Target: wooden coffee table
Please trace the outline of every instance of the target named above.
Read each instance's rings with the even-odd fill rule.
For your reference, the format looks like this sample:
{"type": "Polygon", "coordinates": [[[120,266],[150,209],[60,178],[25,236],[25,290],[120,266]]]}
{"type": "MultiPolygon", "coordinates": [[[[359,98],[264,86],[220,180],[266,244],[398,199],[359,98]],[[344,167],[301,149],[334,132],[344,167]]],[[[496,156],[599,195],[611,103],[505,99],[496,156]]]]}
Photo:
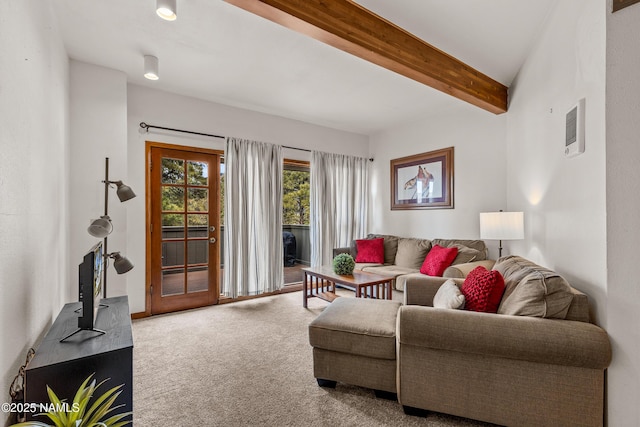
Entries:
{"type": "Polygon", "coordinates": [[[337,296],[335,293],[336,284],[355,290],[357,298],[363,298],[392,299],[392,286],[395,278],[391,276],[387,276],[356,270],[350,275],[339,275],[334,273],[331,266],[321,266],[319,267],[302,268],[304,272],[303,303],[303,307],[307,308],[307,299],[313,297],[317,297],[330,302],[334,300],[337,296]]]}

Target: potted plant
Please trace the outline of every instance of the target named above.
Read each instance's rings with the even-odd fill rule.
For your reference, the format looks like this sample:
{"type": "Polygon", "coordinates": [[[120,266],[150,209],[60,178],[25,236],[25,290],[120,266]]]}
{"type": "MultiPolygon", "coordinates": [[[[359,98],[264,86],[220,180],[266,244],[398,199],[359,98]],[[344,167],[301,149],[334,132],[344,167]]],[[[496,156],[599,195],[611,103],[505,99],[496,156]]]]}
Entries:
{"type": "Polygon", "coordinates": [[[72,403],[61,401],[51,388],[47,386],[50,403],[43,405],[49,410],[45,413],[37,414],[37,416],[47,416],[53,424],[48,424],[41,421],[29,421],[16,424],[10,427],[121,427],[131,423],[131,421],[123,419],[132,414],[131,412],[115,413],[115,411],[125,405],[113,406],[121,391],[122,385],[114,387],[102,394],[94,396],[95,391],[108,380],[104,380],[97,385],[92,373],[82,384],[77,391],[72,403]]]}
{"type": "Polygon", "coordinates": [[[341,275],[349,275],[353,274],[353,271],[355,267],[355,262],[353,258],[350,254],[343,253],[337,255],[333,260],[333,269],[336,274],[341,275]]]}

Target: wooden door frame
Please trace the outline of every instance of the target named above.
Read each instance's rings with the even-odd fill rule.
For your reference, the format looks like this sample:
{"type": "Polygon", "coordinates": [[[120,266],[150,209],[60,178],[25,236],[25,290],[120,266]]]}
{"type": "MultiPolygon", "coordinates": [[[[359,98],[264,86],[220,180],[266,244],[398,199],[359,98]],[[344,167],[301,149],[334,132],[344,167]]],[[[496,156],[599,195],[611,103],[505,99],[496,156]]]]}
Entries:
{"type": "MultiPolygon", "coordinates": [[[[152,274],[151,251],[152,246],[151,235],[152,214],[151,207],[151,153],[152,148],[170,149],[224,156],[224,151],[212,149],[195,147],[151,141],[145,141],[145,238],[145,310],[143,315],[138,314],[134,317],[146,317],[151,316],[151,278],[152,274]]],[[[216,199],[218,204],[217,209],[219,212],[219,193],[216,199]]]]}

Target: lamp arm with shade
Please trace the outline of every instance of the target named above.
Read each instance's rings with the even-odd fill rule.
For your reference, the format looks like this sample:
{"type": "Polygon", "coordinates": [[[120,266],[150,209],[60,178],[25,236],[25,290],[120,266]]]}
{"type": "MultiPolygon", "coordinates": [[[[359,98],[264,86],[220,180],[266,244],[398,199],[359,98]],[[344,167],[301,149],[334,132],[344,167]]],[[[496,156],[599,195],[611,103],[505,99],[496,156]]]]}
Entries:
{"type": "MultiPolygon", "coordinates": [[[[105,159],[105,178],[102,182],[104,183],[104,215],[98,219],[93,220],[87,231],[93,236],[103,239],[103,252],[105,259],[113,259],[115,269],[118,274],[122,274],[128,272],[133,268],[133,264],[125,257],[118,252],[108,253],[108,235],[113,231],[113,226],[110,218],[108,214],[109,196],[109,188],[112,184],[116,186],[116,194],[121,202],[129,200],[136,196],[132,189],[121,181],[109,181],[109,157],[105,159]]],[[[107,267],[103,271],[103,297],[107,298],[107,267]]]]}
{"type": "Polygon", "coordinates": [[[499,257],[502,257],[502,240],[519,240],[524,239],[524,216],[523,212],[504,212],[501,210],[498,212],[488,212],[480,213],[480,238],[488,240],[499,240],[499,257]]]}

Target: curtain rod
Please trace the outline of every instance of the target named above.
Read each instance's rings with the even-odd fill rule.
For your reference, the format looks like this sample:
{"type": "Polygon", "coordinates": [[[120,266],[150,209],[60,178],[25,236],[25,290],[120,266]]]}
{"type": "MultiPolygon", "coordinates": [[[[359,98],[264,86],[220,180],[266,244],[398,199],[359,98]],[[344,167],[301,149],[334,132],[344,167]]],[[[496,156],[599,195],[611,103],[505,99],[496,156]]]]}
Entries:
{"type": "MultiPolygon", "coordinates": [[[[184,133],[197,135],[223,139],[227,138],[224,136],[204,133],[186,130],[177,129],[158,126],[146,124],[145,122],[141,122],[140,127],[144,129],[148,129],[152,128],[171,131],[184,133]]],[[[300,148],[287,146],[282,146],[284,148],[303,151],[307,152],[311,152],[311,150],[307,149],[300,148]]]]}
{"type": "MultiPolygon", "coordinates": [[[[146,129],[147,133],[150,128],[172,131],[177,132],[191,134],[210,137],[217,138],[226,139],[225,136],[204,133],[186,130],[164,127],[154,125],[150,125],[142,121],[139,125],[141,129],[146,129]]],[[[294,147],[288,146],[281,146],[284,148],[302,151],[311,152],[312,150],[294,147]]],[[[369,161],[373,162],[374,158],[369,158],[369,161]]]]}

